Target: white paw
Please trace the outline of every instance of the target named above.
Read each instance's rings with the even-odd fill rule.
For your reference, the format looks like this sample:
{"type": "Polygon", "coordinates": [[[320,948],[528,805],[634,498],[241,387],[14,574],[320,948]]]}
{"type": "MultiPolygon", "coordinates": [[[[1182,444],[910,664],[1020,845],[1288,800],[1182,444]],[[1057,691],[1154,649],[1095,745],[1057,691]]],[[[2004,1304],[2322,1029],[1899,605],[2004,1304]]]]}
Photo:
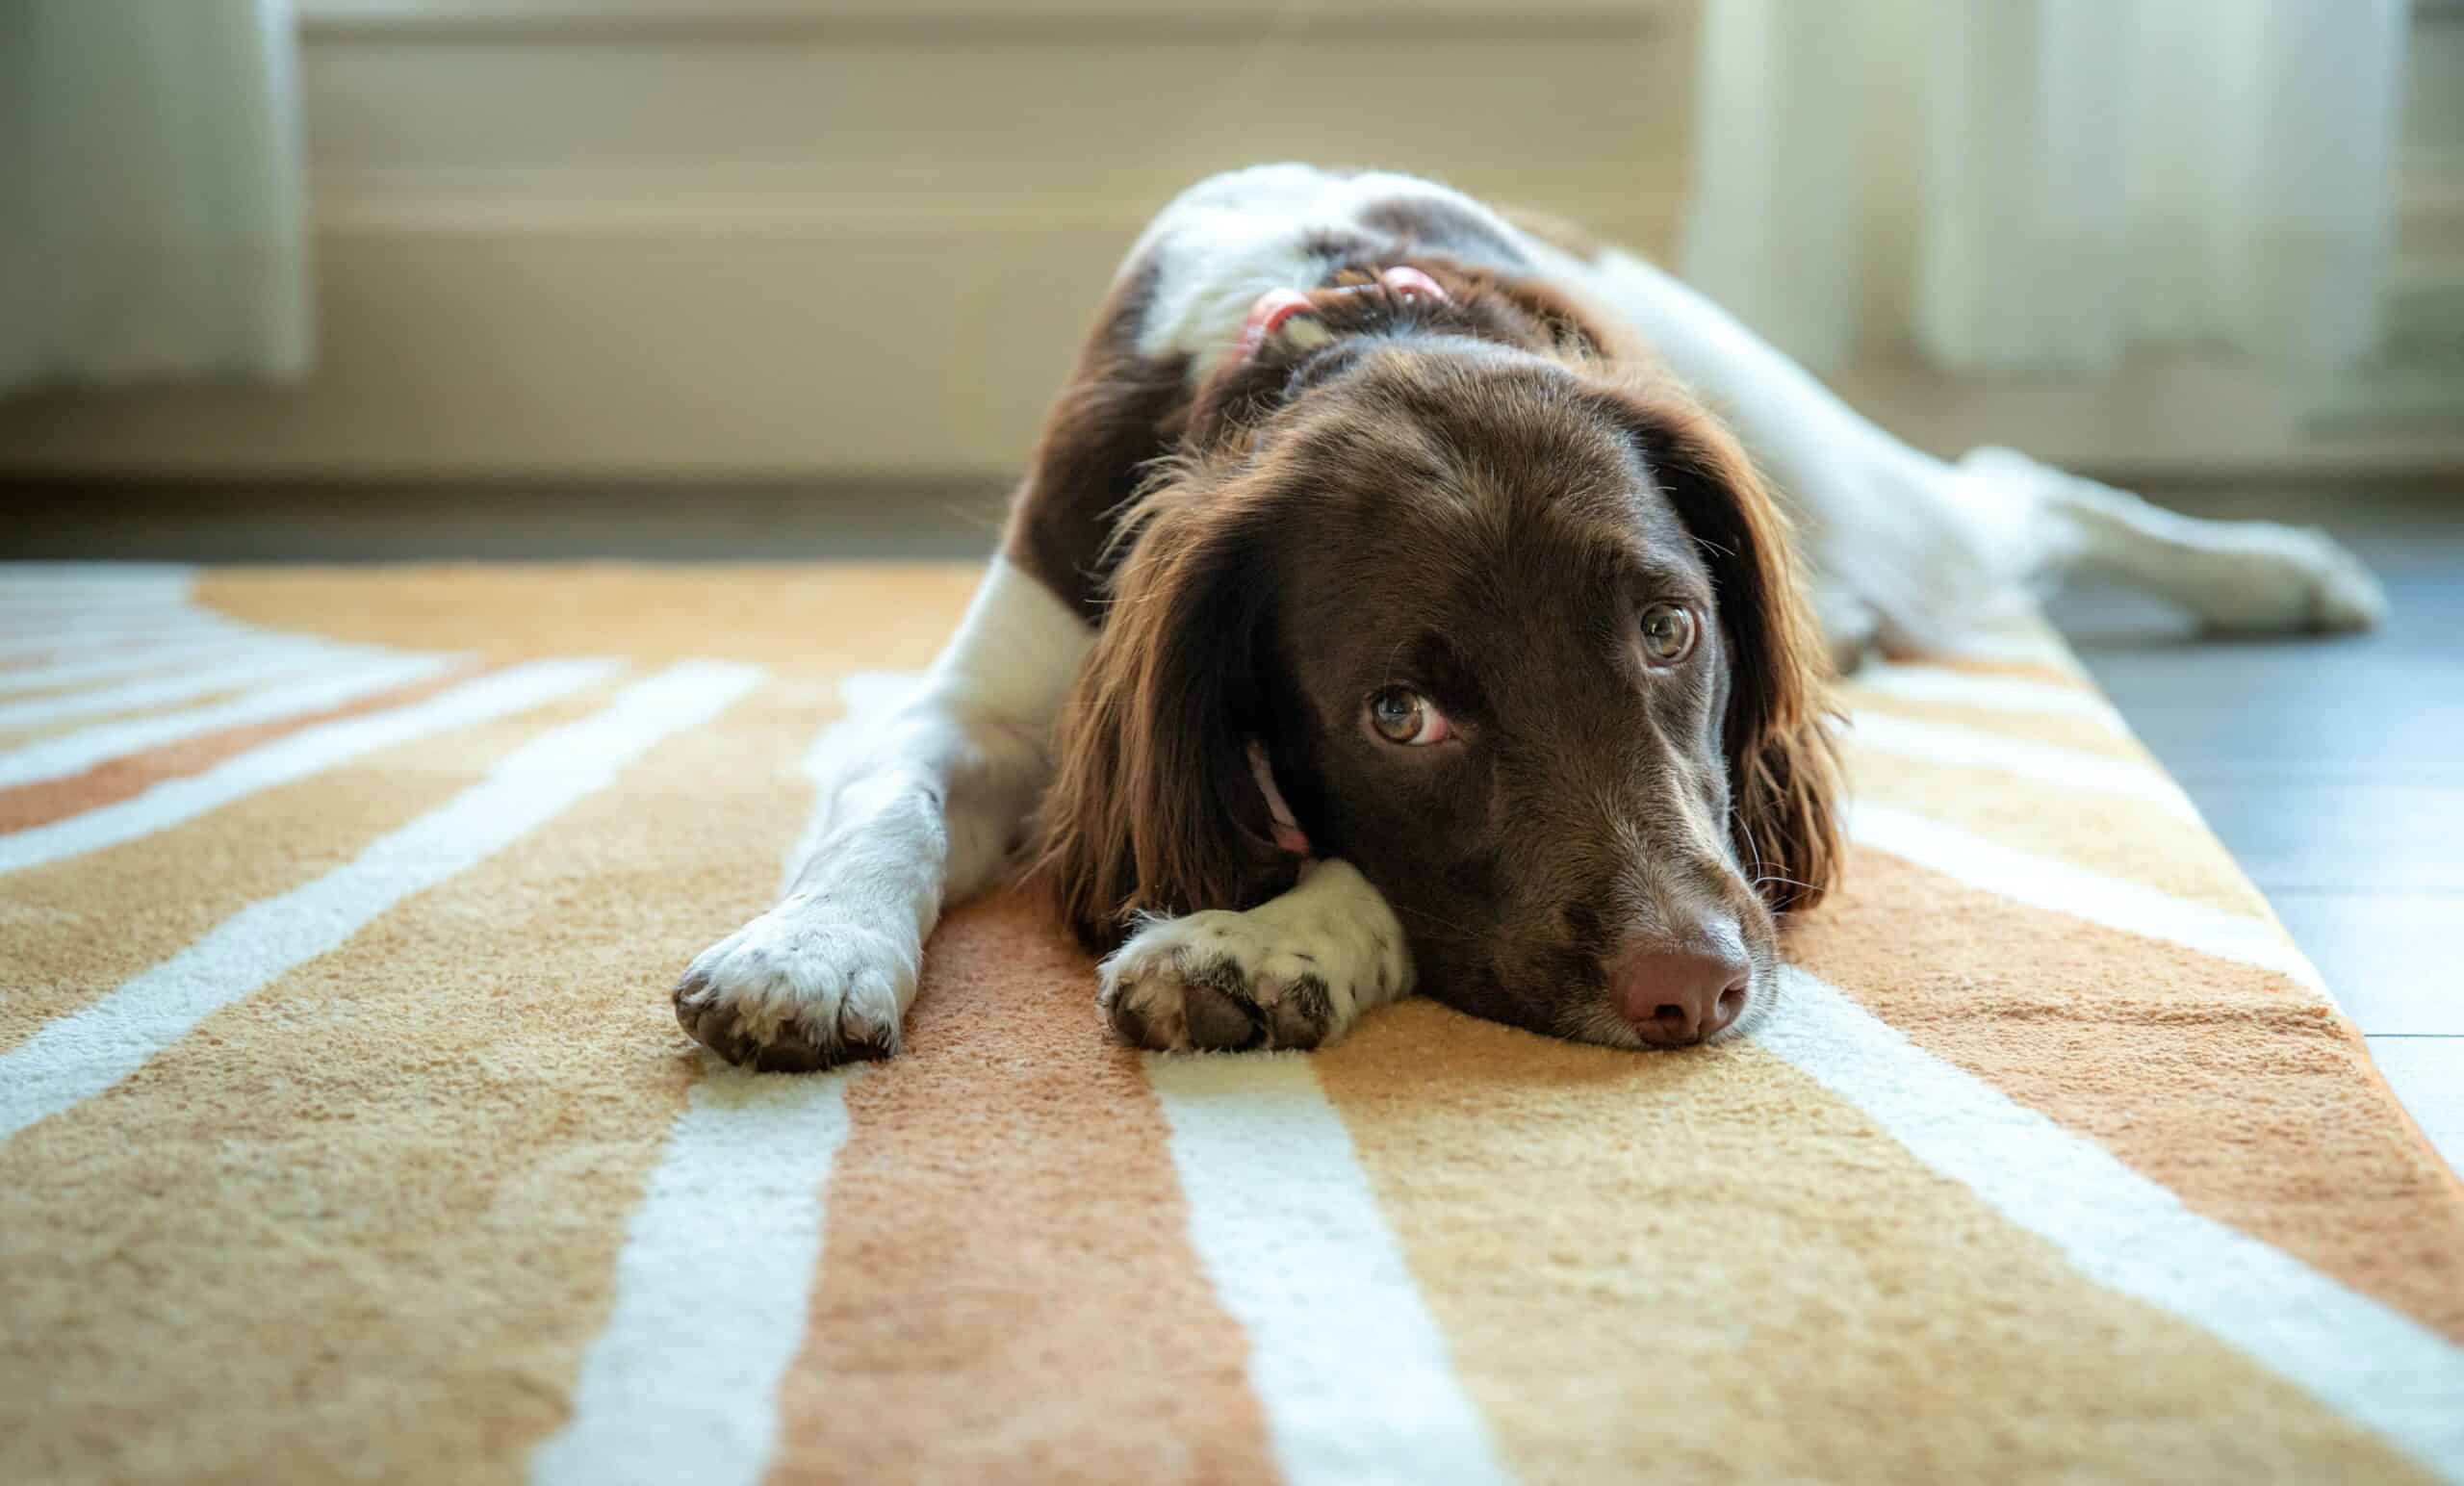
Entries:
{"type": "Polygon", "coordinates": [[[1213,910],[1148,924],[1103,963],[1098,1005],[1116,1035],[1135,1046],[1170,1051],[1318,1047],[1339,1038],[1362,1012],[1408,990],[1408,958],[1399,931],[1364,916],[1326,913],[1296,916],[1271,907],[1247,913],[1213,910]]]}
{"type": "Polygon", "coordinates": [[[2354,631],[2374,628],[2383,618],[2387,603],[2380,584],[2360,559],[2323,530],[2255,523],[2238,529],[2239,549],[2201,557],[2199,615],[2209,628],[2226,632],[2354,631]]]}
{"type": "Polygon", "coordinates": [[[885,1058],[898,1051],[903,1012],[912,999],[921,953],[911,935],[879,930],[816,898],[790,898],[696,957],[673,991],[679,1023],[696,1039],[732,1063],[764,1070],[809,1070],[854,1060],[885,1058]]]}

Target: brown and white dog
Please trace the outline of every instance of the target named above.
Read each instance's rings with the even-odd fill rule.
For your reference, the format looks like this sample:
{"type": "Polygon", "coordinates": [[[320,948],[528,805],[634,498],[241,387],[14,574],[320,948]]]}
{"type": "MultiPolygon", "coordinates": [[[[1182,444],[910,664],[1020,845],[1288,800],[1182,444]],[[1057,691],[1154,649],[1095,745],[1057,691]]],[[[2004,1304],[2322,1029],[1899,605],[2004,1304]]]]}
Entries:
{"type": "Polygon", "coordinates": [[[1211,178],[1173,201],[1132,248],[1018,489],[1002,551],[925,684],[869,731],[829,784],[782,902],[695,960],[674,994],[682,1026],[732,1063],[797,1070],[896,1052],[927,936],[942,909],[1020,865],[1104,960],[1098,1001],[1117,1036],[1152,1049],[1319,1046],[1377,1006],[1419,989],[1472,1012],[1558,1036],[1626,1046],[1688,1044],[1737,1031],[1770,1007],[1778,981],[1775,915],[1817,901],[1837,870],[1839,788],[1825,691],[1831,669],[1873,648],[1938,644],[2026,584],[2084,567],[2126,577],[2225,628],[2265,630],[2366,627],[2381,606],[2370,575],[2318,532],[2191,521],[2000,449],[1946,465],[1893,440],[1696,294],[1644,263],[1410,177],[1276,165],[1211,178]]]}

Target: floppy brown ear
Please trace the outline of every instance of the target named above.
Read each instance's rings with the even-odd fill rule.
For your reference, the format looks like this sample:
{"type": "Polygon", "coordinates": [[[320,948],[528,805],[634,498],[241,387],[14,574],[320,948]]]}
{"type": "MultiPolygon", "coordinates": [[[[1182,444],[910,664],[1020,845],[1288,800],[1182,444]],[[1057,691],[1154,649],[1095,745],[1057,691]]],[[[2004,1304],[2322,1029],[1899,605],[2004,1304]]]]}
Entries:
{"type": "Polygon", "coordinates": [[[1810,908],[1835,880],[1841,858],[1836,811],[1841,784],[1833,724],[1830,659],[1804,596],[1787,522],[1732,436],[1704,410],[1673,394],[1643,400],[1644,448],[1652,474],[1676,507],[1711,569],[1731,654],[1731,694],[1723,725],[1732,793],[1732,826],[1740,858],[1774,911],[1810,908]]]}
{"type": "Polygon", "coordinates": [[[1103,628],[1066,701],[1058,728],[1058,770],[1039,813],[1039,850],[1029,875],[1090,945],[1105,949],[1120,940],[1135,916],[1247,907],[1288,863],[1272,846],[1266,809],[1247,768],[1246,742],[1259,731],[1258,649],[1268,586],[1252,579],[1257,556],[1234,500],[1181,500],[1168,491],[1142,500],[1129,552],[1116,573],[1103,628]]]}

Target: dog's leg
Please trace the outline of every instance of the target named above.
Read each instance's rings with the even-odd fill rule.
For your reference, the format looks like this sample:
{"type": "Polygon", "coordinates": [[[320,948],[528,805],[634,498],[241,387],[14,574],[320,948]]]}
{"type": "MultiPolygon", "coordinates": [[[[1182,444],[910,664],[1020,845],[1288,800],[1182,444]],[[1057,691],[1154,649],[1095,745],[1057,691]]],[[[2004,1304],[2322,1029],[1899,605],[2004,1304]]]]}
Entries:
{"type": "Polygon", "coordinates": [[[1135,1046],[1177,1051],[1318,1047],[1337,1040],[1366,1012],[1410,993],[1414,972],[1405,935],[1391,907],[1355,868],[1339,859],[1308,863],[1293,889],[1248,911],[1209,910],[1146,923],[1103,963],[1098,1004],[1115,1034],[1135,1046]]]}
{"type": "Polygon", "coordinates": [[[2259,633],[2358,630],[2373,627],[2384,616],[2384,592],[2364,565],[2323,531],[2257,521],[2236,522],[2195,519],[2157,507],[2134,495],[2039,463],[2009,449],[1989,448],[1973,451],[1960,461],[1961,474],[2026,492],[2046,528],[2040,566],[2056,573],[2082,572],[2117,579],[2186,608],[2213,631],[2259,633]]]}
{"type": "Polygon", "coordinates": [[[1860,415],[1802,368],[1686,285],[1632,256],[1612,250],[1572,270],[1627,318],[1672,369],[1728,419],[1796,515],[1817,584],[1817,608],[1835,651],[1849,656],[1870,637],[1892,649],[1955,645],[1962,632],[2027,589],[2082,570],[2114,576],[2186,606],[2213,628],[2270,631],[2367,628],[2384,610],[2379,587],[2355,557],[2323,533],[2268,524],[2199,521],[2161,510],[2136,498],[1999,449],[1980,449],[1952,466],[1910,447],[1860,415]]]}
{"type": "Polygon", "coordinates": [[[1049,775],[1048,730],[1093,634],[1072,608],[1017,567],[996,558],[955,634],[913,695],[869,731],[817,802],[801,864],[778,905],[694,959],[673,993],[679,1020],[688,1033],[731,1062],[767,1069],[807,1069],[894,1053],[916,987],[923,943],[944,906],[981,890],[1001,867],[1049,775]]]}

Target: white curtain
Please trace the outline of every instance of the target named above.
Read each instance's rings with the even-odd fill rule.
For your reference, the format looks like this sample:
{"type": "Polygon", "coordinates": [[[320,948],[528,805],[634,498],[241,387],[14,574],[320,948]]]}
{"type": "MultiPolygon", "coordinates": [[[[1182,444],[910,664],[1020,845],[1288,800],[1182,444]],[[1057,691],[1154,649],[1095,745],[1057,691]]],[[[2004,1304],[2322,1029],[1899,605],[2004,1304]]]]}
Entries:
{"type": "Polygon", "coordinates": [[[295,52],[289,0],[0,0],[0,392],[40,381],[109,382],[174,375],[295,376],[308,367],[313,340],[295,52]]]}
{"type": "Polygon", "coordinates": [[[2389,238],[2400,68],[2409,15],[2406,0],[1706,0],[1693,199],[1681,247],[1682,273],[1792,354],[1816,367],[1838,365],[1860,341],[1912,345],[1952,368],[2101,367],[2147,344],[2223,345],[2284,364],[2337,364],[2371,348],[2389,238]]]}

